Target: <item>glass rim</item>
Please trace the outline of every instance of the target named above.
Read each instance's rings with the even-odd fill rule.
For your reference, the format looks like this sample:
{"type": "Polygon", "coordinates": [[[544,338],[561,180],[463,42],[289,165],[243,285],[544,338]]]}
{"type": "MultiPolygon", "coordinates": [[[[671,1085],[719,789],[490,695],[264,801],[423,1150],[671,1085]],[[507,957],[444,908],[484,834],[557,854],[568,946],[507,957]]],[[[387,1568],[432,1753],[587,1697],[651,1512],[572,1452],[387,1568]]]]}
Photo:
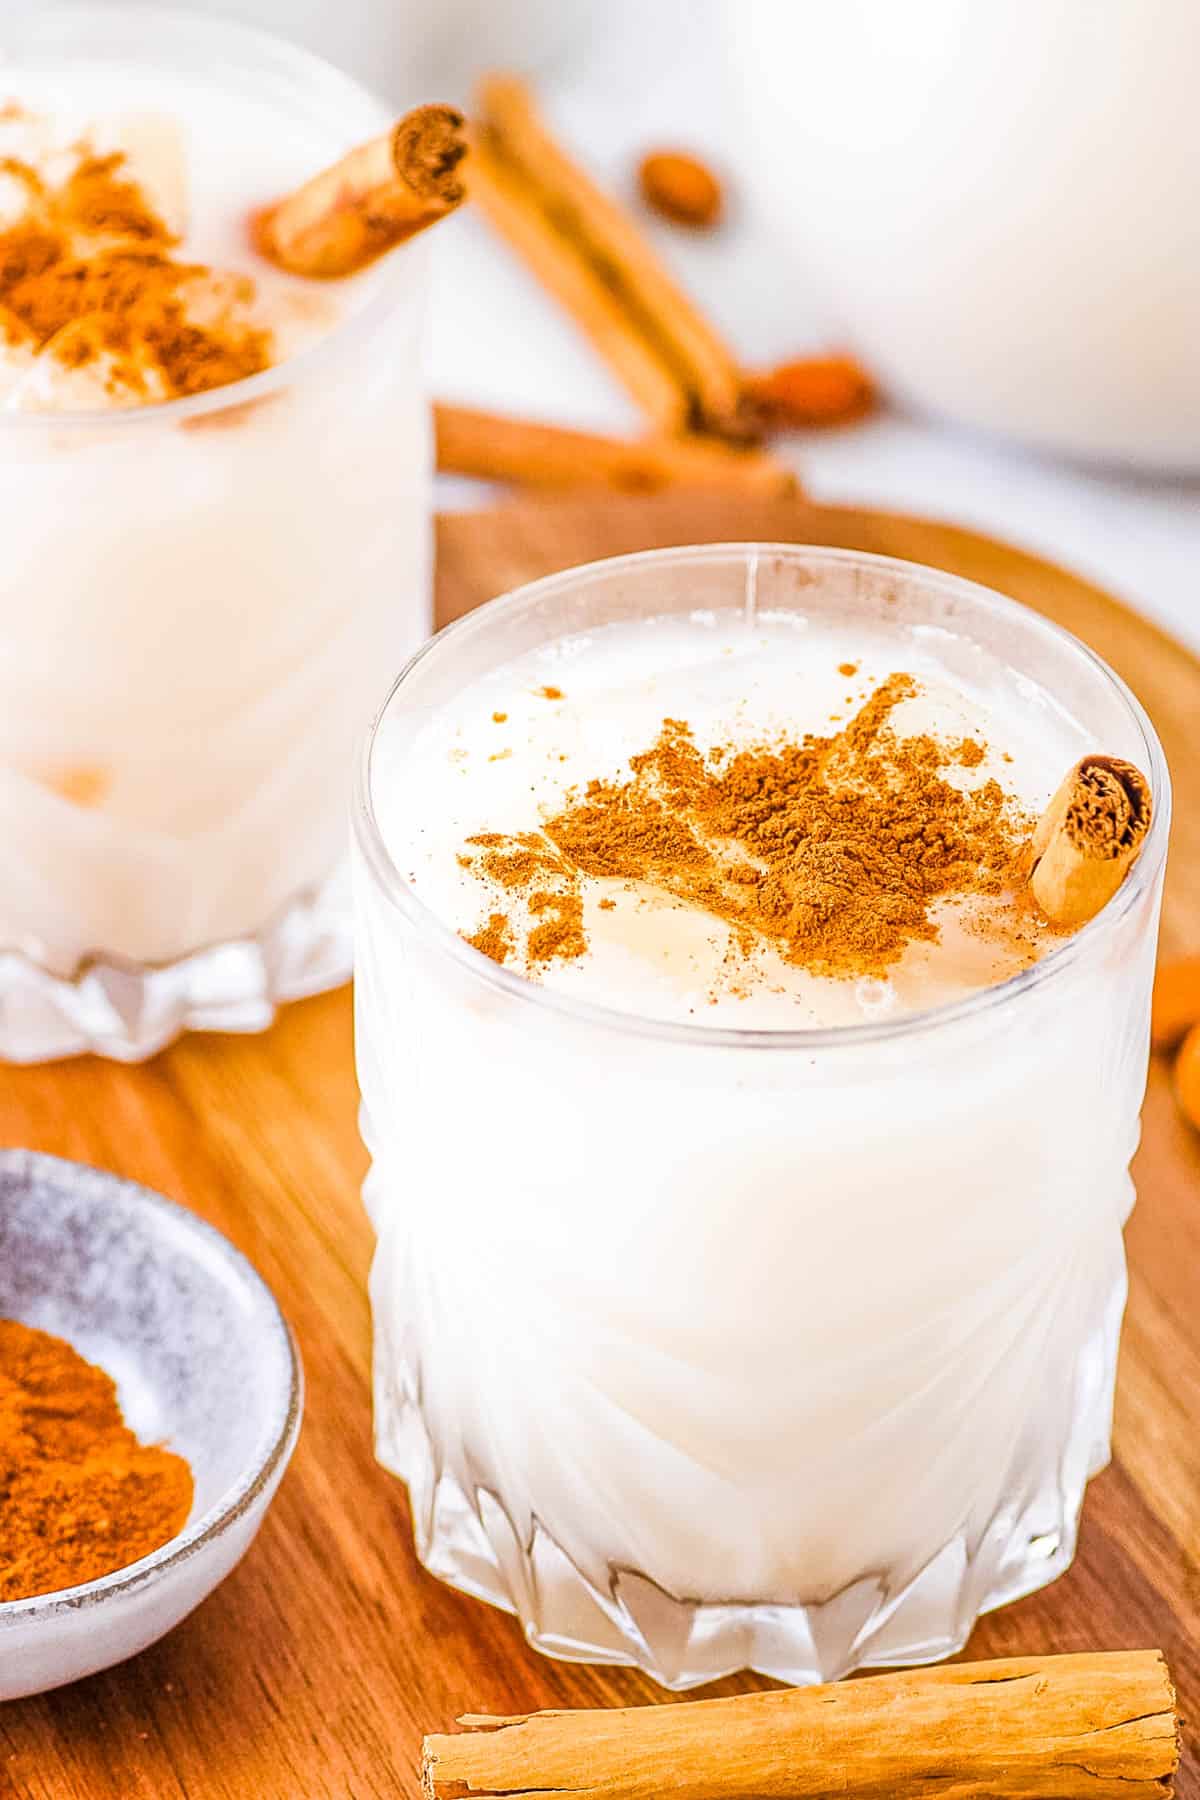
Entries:
{"type": "MultiPolygon", "coordinates": [[[[362,304],[341,317],[312,345],[256,374],[199,393],[133,407],[0,412],[0,432],[135,432],[252,403],[336,362],[351,341],[375,329],[393,309],[395,294],[412,288],[403,278],[404,254],[379,258],[375,289],[362,304]]],[[[364,132],[384,131],[397,117],[378,95],[341,68],[311,50],[263,28],[179,6],[149,8],[117,0],[58,0],[12,30],[0,28],[0,88],[8,75],[20,73],[21,43],[57,21],[99,25],[125,19],[150,39],[160,28],[166,33],[183,28],[239,45],[258,59],[266,57],[302,81],[321,81],[333,91],[339,89],[373,120],[364,124],[364,132]],[[16,44],[11,62],[6,52],[16,44]]],[[[397,247],[408,255],[425,251],[419,240],[397,247]]]]}
{"type": "Polygon", "coordinates": [[[819,544],[735,540],[708,545],[673,546],[595,560],[531,581],[483,604],[442,628],[409,658],[391,684],[360,741],[354,781],[353,838],[374,881],[390,903],[422,936],[484,987],[538,1011],[598,1029],[698,1048],[806,1051],[894,1042],[1018,1003],[1025,995],[1052,983],[1104,943],[1156,879],[1164,861],[1171,814],[1171,783],[1164,752],[1152,722],[1124,680],[1076,635],[1030,607],[973,580],[909,560],[819,544]],[[969,596],[993,616],[1020,615],[1047,636],[1072,647],[1125,706],[1145,745],[1153,808],[1150,828],[1140,856],[1114,895],[1095,917],[1024,971],[963,997],[889,1019],[848,1025],[790,1028],[716,1026],[672,1020],[606,1006],[549,988],[504,967],[475,948],[419,897],[395,864],[376,819],[371,789],[371,763],[380,728],[404,684],[429,657],[495,618],[498,608],[511,612],[604,573],[672,563],[766,556],[903,573],[935,586],[969,596]]]}

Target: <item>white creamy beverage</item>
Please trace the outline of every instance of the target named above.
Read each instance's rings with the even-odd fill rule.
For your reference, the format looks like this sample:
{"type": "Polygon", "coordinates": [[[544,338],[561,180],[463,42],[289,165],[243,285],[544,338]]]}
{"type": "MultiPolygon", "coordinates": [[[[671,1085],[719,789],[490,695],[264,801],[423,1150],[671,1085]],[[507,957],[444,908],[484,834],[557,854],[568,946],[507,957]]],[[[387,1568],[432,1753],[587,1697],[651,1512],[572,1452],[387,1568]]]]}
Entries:
{"type": "Polygon", "coordinates": [[[419,1551],[436,1574],[519,1612],[531,1640],[552,1653],[637,1663],[674,1687],[747,1665],[793,1681],[948,1653],[983,1609],[1043,1584],[1070,1562],[1084,1482],[1105,1461],[1124,1273],[1121,1239],[1141,1094],[1167,786],[1154,738],[1124,691],[1076,645],[1030,614],[932,571],[820,550],[718,548],[602,563],[511,596],[447,634],[412,665],[378,720],[360,794],[358,1049],[378,1250],[372,1277],[379,1456],[409,1481],[419,1551]],[[1023,900],[1013,856],[1067,767],[1098,745],[1151,769],[1158,824],[1136,872],[1100,919],[1074,938],[1054,934],[1023,900]],[[936,869],[949,844],[945,883],[907,910],[915,870],[936,869]],[[762,935],[779,882],[787,928],[762,935]]]}
{"type": "MultiPolygon", "coordinates": [[[[105,312],[73,319],[47,339],[57,302],[33,276],[0,292],[0,517],[6,552],[0,591],[0,822],[8,853],[0,897],[0,1053],[24,1057],[94,1046],[127,1056],[150,1050],[184,1024],[262,1025],[276,1000],[345,978],[351,952],[342,883],[345,790],[354,731],[385,669],[411,650],[428,629],[427,544],[429,444],[419,355],[426,269],[420,244],[345,282],[304,282],[273,269],[251,248],[251,215],[390,123],[373,100],[339,75],[289,48],[201,19],[109,7],[52,12],[0,40],[0,239],[24,252],[24,231],[62,218],[73,170],[105,158],[176,241],[163,254],[196,270],[177,286],[186,312],[175,341],[135,295],[122,341],[105,312]],[[213,340],[196,351],[185,336],[196,325],[213,340]]],[[[72,213],[62,242],[93,271],[113,246],[161,248],[103,200],[72,213]]]]}

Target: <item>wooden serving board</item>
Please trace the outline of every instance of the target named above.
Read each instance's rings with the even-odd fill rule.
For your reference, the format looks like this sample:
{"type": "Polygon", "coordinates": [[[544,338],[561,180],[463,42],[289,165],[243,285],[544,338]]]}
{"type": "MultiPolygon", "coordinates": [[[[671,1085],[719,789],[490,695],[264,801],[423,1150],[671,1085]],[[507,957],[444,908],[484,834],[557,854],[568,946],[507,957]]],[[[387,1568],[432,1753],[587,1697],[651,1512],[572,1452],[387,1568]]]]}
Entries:
{"type": "MultiPolygon", "coordinates": [[[[44,1697],[0,1707],[0,1796],[31,1800],[259,1800],[418,1795],[416,1764],[422,1731],[447,1728],[457,1714],[666,1699],[640,1674],[551,1663],[527,1649],[513,1620],[441,1586],[418,1567],[412,1549],[404,1490],[372,1462],[366,1277],[372,1241],[357,1195],[366,1160],[358,1138],[348,991],[295,1006],[264,1037],[190,1037],[139,1069],[90,1060],[0,1074],[0,1139],[98,1164],[161,1189],[211,1220],[249,1255],[273,1287],[298,1333],[308,1377],[307,1419],[295,1460],[256,1545],[228,1582],[166,1640],[124,1666],[44,1697]]],[[[1187,1715],[1200,1719],[1200,1142],[1176,1114],[1164,1068],[1153,1069],[1137,1168],[1140,1198],[1128,1235],[1133,1280],[1118,1394],[1115,1463],[1090,1489],[1077,1564],[1057,1585],[982,1622],[968,1650],[978,1656],[1156,1645],[1166,1649],[1187,1715]]],[[[1169,949],[1200,948],[1200,664],[1184,649],[1089,584],[1010,548],[947,526],[794,502],[752,504],[669,498],[528,504],[440,521],[439,610],[445,620],[527,578],[596,556],[669,543],[751,537],[830,543],[892,553],[973,577],[1016,596],[1075,630],[1122,672],[1153,714],[1173,765],[1177,810],[1164,933],[1169,949]]],[[[1200,1765],[1187,1733],[1179,1795],[1200,1800],[1200,1765]]],[[[731,1692],[761,1684],[739,1677],[701,1692],[731,1692]]]]}

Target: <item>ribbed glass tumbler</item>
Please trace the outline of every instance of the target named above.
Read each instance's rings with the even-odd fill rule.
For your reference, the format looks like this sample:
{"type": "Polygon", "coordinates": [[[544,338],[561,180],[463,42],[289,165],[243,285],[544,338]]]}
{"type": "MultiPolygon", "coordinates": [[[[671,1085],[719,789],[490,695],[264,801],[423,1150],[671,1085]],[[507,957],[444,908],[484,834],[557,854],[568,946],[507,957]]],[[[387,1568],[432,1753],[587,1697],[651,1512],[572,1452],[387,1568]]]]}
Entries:
{"type": "Polygon", "coordinates": [[[519,1614],[531,1642],[554,1656],[637,1665],[677,1689],[747,1666],[793,1683],[836,1678],[857,1667],[937,1659],[961,1646],[978,1614],[1046,1584],[1070,1564],[1086,1480],[1107,1461],[1116,1353],[1126,1287],[1122,1238],[1147,1060],[1148,1008],[1169,813],[1169,781],[1155,732],[1125,687],[1079,643],[1032,613],[966,582],[884,559],[806,548],[724,546],[597,563],[513,593],[445,632],[408,664],[375,723],[361,766],[356,812],[358,1054],[371,1170],[364,1194],[379,1237],[372,1276],[378,1456],[409,1484],[419,1556],[442,1579],[519,1614]],[[752,604],[814,616],[830,609],[947,645],[948,666],[981,650],[1055,697],[1089,746],[1130,758],[1149,773],[1157,810],[1142,858],[1104,913],[1017,978],[934,1011],[834,1030],[746,1031],[647,1020],[548,991],[480,955],[431,913],[397,869],[377,823],[373,791],[383,740],[394,772],[426,719],[486,670],[552,639],[622,619],[752,604]]]}

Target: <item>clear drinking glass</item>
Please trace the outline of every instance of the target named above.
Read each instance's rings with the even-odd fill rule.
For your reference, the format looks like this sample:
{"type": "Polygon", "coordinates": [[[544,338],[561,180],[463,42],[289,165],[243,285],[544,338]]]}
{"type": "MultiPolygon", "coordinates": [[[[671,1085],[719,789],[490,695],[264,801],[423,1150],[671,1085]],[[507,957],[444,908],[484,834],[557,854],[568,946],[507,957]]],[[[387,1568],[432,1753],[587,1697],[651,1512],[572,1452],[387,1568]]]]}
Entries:
{"type": "MultiPolygon", "coordinates": [[[[253,1031],[269,1023],[276,1003],[345,981],[351,969],[350,891],[346,870],[345,793],[358,729],[390,673],[430,629],[428,566],[430,447],[421,358],[427,281],[426,247],[415,242],[365,277],[332,330],[311,348],[253,378],[193,397],[121,413],[0,413],[0,831],[6,850],[0,890],[0,1055],[25,1061],[91,1049],[128,1060],[150,1053],[185,1026],[253,1031]],[[102,771],[104,797],[71,797],[77,769],[102,771]]],[[[71,68],[138,70],[161,74],[164,111],[175,82],[207,82],[234,99],[263,104],[267,126],[339,153],[387,125],[389,116],[365,90],[310,55],[255,32],[205,18],[141,8],[91,6],[33,11],[1,33],[0,91],[20,91],[20,71],[71,68]]]]}
{"type": "Polygon", "coordinates": [[[1107,1461],[1116,1352],[1126,1287],[1122,1238],[1147,1060],[1149,999],[1170,807],[1168,775],[1154,730],[1125,686],[1081,644],[1032,612],[968,582],[883,558],[813,548],[741,545],[659,552],[578,569],[517,591],[445,631],[408,664],[375,722],[360,768],[355,817],[359,942],[355,1000],[364,1133],[373,1160],[364,1195],[379,1236],[372,1276],[378,1456],[409,1484],[419,1556],[441,1578],[519,1614],[531,1643],[559,1657],[634,1664],[681,1689],[746,1665],[792,1683],[835,1678],[856,1667],[937,1659],[960,1647],[978,1614],[1048,1583],[1071,1562],[1085,1481],[1107,1461]],[[877,625],[938,655],[950,680],[998,667],[999,697],[1035,682],[1080,743],[1129,758],[1149,773],[1157,806],[1144,854],[1103,914],[1027,971],[992,989],[918,1015],[830,1030],[751,1031],[648,1021],[544,989],[477,953],[433,914],[398,872],[376,824],[372,787],[382,741],[394,772],[426,717],[486,670],[536,646],[619,619],[754,608],[877,625]]]}

